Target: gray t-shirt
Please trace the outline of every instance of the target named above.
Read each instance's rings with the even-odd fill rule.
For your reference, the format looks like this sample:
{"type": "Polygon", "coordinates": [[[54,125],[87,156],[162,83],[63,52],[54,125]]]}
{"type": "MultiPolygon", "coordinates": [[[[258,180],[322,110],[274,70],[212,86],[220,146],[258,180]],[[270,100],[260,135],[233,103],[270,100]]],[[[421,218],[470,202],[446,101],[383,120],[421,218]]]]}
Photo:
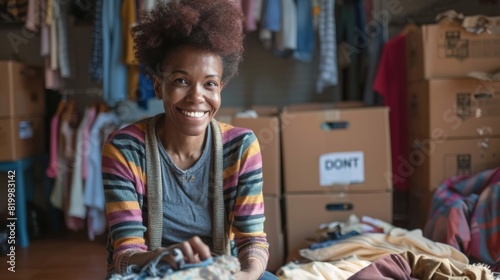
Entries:
{"type": "Polygon", "coordinates": [[[209,198],[209,178],[211,162],[211,129],[209,124],[203,151],[201,156],[195,164],[186,170],[182,170],[176,166],[164,149],[158,138],[158,148],[160,152],[160,157],[162,174],[163,196],[163,217],[162,246],[167,246],[184,241],[194,236],[199,236],[205,243],[211,247],[212,243],[212,202],[209,198]]]}

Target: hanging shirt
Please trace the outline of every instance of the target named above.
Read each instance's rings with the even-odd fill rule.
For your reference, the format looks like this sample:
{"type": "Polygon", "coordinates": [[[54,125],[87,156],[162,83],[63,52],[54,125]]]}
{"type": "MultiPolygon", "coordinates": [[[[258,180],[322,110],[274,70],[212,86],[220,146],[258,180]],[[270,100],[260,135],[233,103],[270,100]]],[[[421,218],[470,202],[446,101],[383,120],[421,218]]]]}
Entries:
{"type": "Polygon", "coordinates": [[[96,0],[95,3],[94,20],[92,38],[92,47],[90,64],[89,69],[89,74],[91,81],[98,82],[102,82],[103,76],[103,42],[102,33],[103,29],[102,24],[102,0],[96,0]]]}
{"type": "Polygon", "coordinates": [[[325,88],[329,86],[334,86],[338,84],[337,56],[335,28],[335,0],[321,0],[321,9],[319,17],[319,28],[320,48],[319,71],[318,79],[316,85],[316,89],[317,93],[322,93],[325,88]]]}
{"type": "Polygon", "coordinates": [[[297,47],[294,53],[294,57],[298,60],[304,62],[309,62],[312,60],[314,48],[314,31],[312,9],[312,5],[311,0],[305,0],[301,1],[297,1],[297,47]]]}
{"type": "Polygon", "coordinates": [[[403,191],[408,191],[407,171],[404,167],[408,157],[408,133],[406,119],[407,121],[407,106],[406,102],[407,90],[406,58],[405,49],[406,40],[405,36],[399,35],[385,43],[383,50],[373,88],[378,93],[382,96],[384,105],[390,107],[389,117],[392,159],[393,181],[393,186],[396,190],[403,191]]]}
{"type": "Polygon", "coordinates": [[[256,4],[256,0],[242,0],[241,3],[242,10],[245,16],[244,27],[244,28],[246,32],[255,31],[257,28],[257,24],[255,14],[256,10],[255,8],[256,4]]]}
{"type": "Polygon", "coordinates": [[[297,14],[296,5],[294,0],[281,0],[282,14],[282,27],[280,31],[276,33],[276,48],[280,51],[291,50],[295,50],[297,46],[297,14]]]}
{"type": "Polygon", "coordinates": [[[102,12],[102,28],[103,50],[103,94],[104,99],[109,105],[113,105],[127,98],[127,68],[122,62],[122,46],[123,42],[122,37],[122,21],[116,19],[121,17],[121,1],[103,1],[102,12]]]}
{"type": "Polygon", "coordinates": [[[58,141],[59,119],[59,115],[55,114],[52,118],[51,120],[50,137],[50,148],[49,165],[46,171],[46,175],[50,178],[55,178],[57,177],[58,169],[58,141]]]}
{"type": "Polygon", "coordinates": [[[137,94],[139,83],[139,65],[135,58],[134,43],[131,28],[136,24],[136,20],[137,6],[135,0],[123,0],[121,10],[122,29],[123,45],[123,62],[127,67],[127,77],[128,99],[133,101],[137,100],[137,94]]]}
{"type": "Polygon", "coordinates": [[[106,228],[105,203],[102,176],[101,158],[102,154],[102,145],[109,135],[119,127],[120,121],[117,115],[113,112],[106,112],[98,114],[90,130],[88,146],[88,160],[87,179],[85,180],[84,195],[84,202],[87,209],[87,232],[90,240],[94,240],[96,235],[102,234],[106,228]]]}
{"type": "Polygon", "coordinates": [[[268,0],[264,2],[263,12],[263,16],[262,23],[263,29],[265,29],[276,32],[281,30],[281,19],[282,13],[280,0],[268,0]]]}
{"type": "MultiPolygon", "coordinates": [[[[94,107],[90,107],[85,110],[84,116],[80,123],[77,130],[76,137],[76,149],[74,157],[75,158],[71,181],[70,190],[69,216],[78,218],[83,219],[86,217],[86,210],[84,202],[84,194],[82,172],[83,146],[84,138],[84,132],[88,127],[89,123],[94,117],[96,112],[94,107]]],[[[81,228],[73,228],[73,230],[77,230],[81,228]]]]}

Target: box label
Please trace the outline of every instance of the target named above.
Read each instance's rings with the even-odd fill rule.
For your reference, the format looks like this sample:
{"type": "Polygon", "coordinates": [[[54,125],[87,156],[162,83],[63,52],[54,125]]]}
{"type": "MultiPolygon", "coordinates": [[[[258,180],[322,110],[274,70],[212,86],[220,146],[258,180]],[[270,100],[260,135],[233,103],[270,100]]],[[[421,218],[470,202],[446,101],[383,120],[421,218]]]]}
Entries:
{"type": "Polygon", "coordinates": [[[471,165],[472,159],[470,154],[458,154],[456,158],[456,166],[457,170],[456,175],[458,176],[462,176],[471,175],[472,171],[471,165]]]}
{"type": "Polygon", "coordinates": [[[463,38],[460,30],[445,30],[442,35],[440,43],[438,41],[438,58],[455,58],[459,60],[464,60],[470,58],[477,58],[482,59],[487,58],[498,57],[499,54],[498,49],[498,45],[500,44],[500,40],[496,39],[471,39],[463,38]]]}
{"type": "Polygon", "coordinates": [[[363,183],[365,179],[364,168],[364,153],[361,151],[357,151],[353,152],[344,152],[330,153],[321,155],[319,159],[320,183],[321,186],[341,185],[357,183],[363,183]]]}
{"type": "Polygon", "coordinates": [[[28,139],[33,137],[33,125],[31,121],[20,121],[19,124],[19,138],[22,139],[28,139]]]}

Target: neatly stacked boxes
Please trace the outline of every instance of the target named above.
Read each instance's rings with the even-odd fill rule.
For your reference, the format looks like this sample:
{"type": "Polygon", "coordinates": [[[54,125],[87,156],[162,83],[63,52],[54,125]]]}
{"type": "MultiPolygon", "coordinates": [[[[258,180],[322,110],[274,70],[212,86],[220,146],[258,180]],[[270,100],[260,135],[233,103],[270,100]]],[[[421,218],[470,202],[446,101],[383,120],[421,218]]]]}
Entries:
{"type": "Polygon", "coordinates": [[[489,74],[500,69],[500,36],[486,33],[480,35],[469,33],[458,24],[447,22],[424,26],[407,37],[408,97],[408,111],[410,138],[410,154],[405,168],[410,182],[410,214],[409,225],[413,228],[424,228],[434,190],[447,178],[457,175],[469,175],[486,169],[500,166],[500,82],[479,80],[468,77],[471,72],[484,72],[489,74]]]}
{"type": "Polygon", "coordinates": [[[271,271],[275,271],[281,267],[284,263],[284,256],[285,252],[284,243],[284,236],[282,226],[282,216],[281,205],[282,195],[281,172],[281,160],[279,124],[279,119],[277,113],[277,109],[273,107],[257,107],[253,109],[257,116],[255,117],[248,117],[238,116],[239,109],[235,108],[224,108],[217,114],[216,119],[223,122],[229,123],[235,126],[251,129],[257,137],[260,145],[261,150],[264,182],[263,187],[266,220],[264,225],[270,247],[270,257],[267,270],[271,271]]]}
{"type": "Polygon", "coordinates": [[[41,68],[28,66],[14,61],[0,61],[0,161],[13,161],[39,153],[43,152],[44,148],[45,131],[44,126],[45,100],[43,77],[43,71],[41,68]]]}
{"type": "Polygon", "coordinates": [[[313,237],[320,224],[336,221],[346,221],[351,214],[361,216],[366,215],[392,223],[392,185],[388,117],[388,109],[384,107],[336,108],[326,104],[316,106],[293,106],[285,107],[281,116],[283,162],[286,220],[287,251],[289,256],[295,255],[297,250],[307,247],[306,239],[313,237]]]}

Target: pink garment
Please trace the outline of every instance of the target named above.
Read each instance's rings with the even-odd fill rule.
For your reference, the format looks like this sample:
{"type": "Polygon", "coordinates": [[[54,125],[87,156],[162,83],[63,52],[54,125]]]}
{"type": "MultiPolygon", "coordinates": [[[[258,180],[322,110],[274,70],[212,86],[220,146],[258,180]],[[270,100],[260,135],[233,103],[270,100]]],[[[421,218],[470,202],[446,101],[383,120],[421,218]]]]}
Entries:
{"type": "Polygon", "coordinates": [[[392,165],[392,176],[394,189],[404,192],[409,191],[408,173],[405,167],[409,152],[408,137],[408,128],[406,123],[407,115],[407,98],[406,49],[406,37],[402,35],[397,35],[387,42],[384,46],[375,80],[372,89],[383,97],[384,105],[390,108],[389,116],[392,165]]]}
{"type": "Polygon", "coordinates": [[[246,32],[253,31],[257,30],[257,25],[255,16],[256,6],[255,8],[256,2],[255,0],[242,0],[241,4],[243,13],[245,16],[244,28],[246,32]]]}
{"type": "Polygon", "coordinates": [[[28,7],[26,21],[25,25],[27,29],[34,32],[38,32],[39,16],[39,6],[37,5],[40,5],[39,1],[35,0],[29,0],[28,5],[28,7]]]}
{"type": "Polygon", "coordinates": [[[67,229],[68,228],[75,231],[82,230],[85,226],[84,220],[80,218],[69,215],[69,211],[71,191],[71,179],[73,176],[73,169],[75,166],[75,141],[76,133],[75,129],[70,126],[70,122],[67,120],[61,120],[61,127],[60,131],[62,139],[64,139],[61,144],[64,144],[61,146],[63,161],[67,167],[63,170],[61,170],[63,180],[62,181],[62,202],[65,220],[67,229]]]}
{"type": "Polygon", "coordinates": [[[45,59],[45,88],[54,90],[58,90],[61,88],[62,80],[59,74],[59,70],[52,70],[51,67],[51,61],[50,56],[46,56],[45,59]]]}
{"type": "Polygon", "coordinates": [[[89,154],[88,149],[89,141],[91,141],[90,136],[89,138],[90,130],[94,122],[97,113],[96,108],[92,107],[90,107],[88,113],[88,120],[82,132],[83,133],[82,138],[83,138],[82,147],[82,171],[81,178],[83,179],[87,179],[88,159],[89,154]]]}
{"type": "Polygon", "coordinates": [[[44,57],[50,55],[50,29],[48,25],[44,24],[41,28],[40,37],[40,55],[44,57]]]}
{"type": "Polygon", "coordinates": [[[58,173],[58,133],[59,117],[56,113],[52,118],[51,122],[50,141],[50,154],[49,165],[46,171],[46,175],[50,178],[56,178],[58,173]]]}

